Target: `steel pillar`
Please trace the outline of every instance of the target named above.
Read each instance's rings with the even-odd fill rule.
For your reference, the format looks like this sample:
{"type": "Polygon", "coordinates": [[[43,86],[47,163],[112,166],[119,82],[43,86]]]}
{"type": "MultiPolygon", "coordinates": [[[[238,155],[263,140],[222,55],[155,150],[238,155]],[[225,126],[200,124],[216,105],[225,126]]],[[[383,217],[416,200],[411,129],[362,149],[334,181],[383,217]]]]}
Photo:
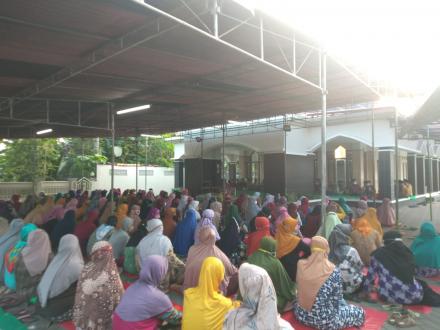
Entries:
{"type": "Polygon", "coordinates": [[[395,147],[394,145],[395,151],[395,180],[394,184],[395,190],[395,206],[396,222],[396,226],[400,225],[399,224],[399,185],[398,181],[399,177],[399,162],[398,131],[398,112],[396,107],[395,109],[395,126],[395,147]]]}
{"type": "MultiPolygon", "coordinates": [[[[111,167],[111,193],[110,200],[113,205],[114,197],[114,175],[115,157],[115,153],[114,149],[115,145],[115,114],[112,106],[111,113],[111,127],[112,147],[112,155],[111,162],[112,160],[111,167]]],[[[112,216],[114,212],[114,208],[112,204],[112,208],[111,212],[112,216]]],[[[105,221],[107,220],[106,218],[105,221]]]]}
{"type": "Polygon", "coordinates": [[[321,223],[324,225],[326,214],[326,201],[327,179],[327,150],[326,146],[327,124],[326,118],[327,112],[327,92],[326,69],[326,53],[322,51],[321,56],[321,71],[320,73],[321,77],[320,81],[321,81],[322,110],[321,115],[322,115],[321,122],[321,223]]]}

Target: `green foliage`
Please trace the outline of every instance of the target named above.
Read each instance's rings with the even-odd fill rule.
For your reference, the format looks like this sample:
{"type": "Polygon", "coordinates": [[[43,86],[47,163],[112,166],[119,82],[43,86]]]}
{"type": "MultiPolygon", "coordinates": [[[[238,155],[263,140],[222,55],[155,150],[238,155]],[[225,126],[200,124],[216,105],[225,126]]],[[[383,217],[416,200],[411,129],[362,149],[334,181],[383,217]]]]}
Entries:
{"type": "Polygon", "coordinates": [[[5,148],[0,154],[0,180],[5,181],[33,181],[37,179],[52,180],[56,179],[56,175],[60,158],[60,147],[56,139],[19,139],[7,143],[5,148]]]}
{"type": "MultiPolygon", "coordinates": [[[[10,142],[5,142],[6,148],[0,152],[0,181],[33,181],[37,179],[50,180],[64,180],[68,178],[93,177],[96,173],[96,164],[103,164],[111,162],[112,156],[111,139],[107,138],[96,139],[88,138],[68,138],[64,139],[21,139],[10,142]]],[[[115,145],[122,147],[122,155],[115,158],[115,162],[130,164],[136,163],[145,164],[145,154],[147,149],[147,161],[149,165],[171,167],[174,148],[173,144],[166,141],[162,138],[158,139],[139,137],[137,146],[135,137],[116,138],[115,145]]]]}

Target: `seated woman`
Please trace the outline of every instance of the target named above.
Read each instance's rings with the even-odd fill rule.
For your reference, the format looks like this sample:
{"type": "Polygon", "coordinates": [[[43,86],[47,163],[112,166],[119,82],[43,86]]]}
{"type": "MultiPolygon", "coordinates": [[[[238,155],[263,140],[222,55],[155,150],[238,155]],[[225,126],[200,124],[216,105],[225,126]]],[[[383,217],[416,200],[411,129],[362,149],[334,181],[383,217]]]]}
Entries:
{"type": "MultiPolygon", "coordinates": [[[[5,258],[6,265],[5,270],[5,283],[11,290],[10,284],[12,279],[15,285],[15,297],[19,300],[26,301],[36,294],[37,287],[44,272],[49,263],[52,254],[49,237],[45,231],[40,229],[36,229],[29,232],[26,245],[16,254],[17,250],[16,247],[9,251],[5,258]]],[[[22,228],[24,229],[29,225],[27,225],[22,228]]]]}
{"type": "Polygon", "coordinates": [[[393,207],[391,204],[391,200],[388,198],[384,198],[382,203],[377,209],[377,217],[382,225],[384,226],[391,227],[395,225],[396,219],[395,212],[393,207]]]}
{"type": "MultiPolygon", "coordinates": [[[[0,236],[0,277],[3,273],[4,263],[4,258],[9,249],[15,245],[20,239],[20,233],[22,228],[24,224],[23,220],[19,219],[13,219],[10,223],[5,233],[0,236]]],[[[1,284],[3,281],[3,277],[0,281],[1,284]]]]}
{"type": "Polygon", "coordinates": [[[112,232],[111,236],[110,236],[108,241],[112,246],[113,253],[114,257],[118,264],[120,264],[120,261],[124,254],[124,250],[127,243],[130,237],[128,233],[131,229],[130,226],[131,222],[124,222],[125,216],[121,221],[119,217],[118,219],[115,228],[112,232]]]}
{"type": "Polygon", "coordinates": [[[284,330],[293,329],[291,325],[280,317],[277,310],[275,290],[270,277],[264,269],[254,265],[245,263],[240,266],[239,273],[239,282],[240,292],[242,296],[243,303],[240,307],[231,311],[227,315],[223,327],[224,330],[261,329],[280,329],[284,330]]]}
{"type": "Polygon", "coordinates": [[[214,217],[213,222],[217,229],[219,230],[220,225],[221,221],[222,207],[222,203],[218,201],[216,201],[211,203],[210,207],[214,212],[214,217]]]}
{"type": "Polygon", "coordinates": [[[148,234],[141,240],[136,249],[136,261],[139,269],[147,257],[151,255],[160,255],[168,258],[169,263],[168,272],[164,280],[161,284],[161,289],[166,290],[169,288],[170,284],[182,284],[185,267],[184,263],[177,258],[173,251],[173,247],[171,241],[163,233],[163,222],[159,219],[154,219],[147,221],[147,228],[148,234]]]}
{"type": "Polygon", "coordinates": [[[362,308],[352,305],[347,304],[343,297],[340,271],[328,259],[329,247],[325,238],[318,236],[314,236],[311,243],[312,253],[307,259],[298,261],[297,288],[298,301],[294,308],[294,312],[297,319],[302,323],[313,328],[325,330],[341,329],[351,327],[360,327],[364,322],[365,318],[365,314],[362,308]]]}
{"type": "Polygon", "coordinates": [[[270,220],[265,217],[261,217],[257,216],[255,219],[255,223],[256,231],[253,232],[248,235],[247,242],[247,255],[249,256],[255,252],[259,247],[260,246],[260,242],[263,237],[270,236],[270,220]]]}
{"type": "MultiPolygon", "coordinates": [[[[211,227],[203,227],[199,232],[199,237],[200,243],[191,247],[189,251],[185,269],[183,287],[184,290],[197,286],[199,282],[200,271],[204,260],[208,257],[215,257],[222,261],[225,270],[225,274],[223,284],[223,292],[226,294],[230,279],[237,274],[237,269],[233,266],[228,258],[215,244],[216,237],[214,232],[211,227]]],[[[237,288],[237,286],[235,282],[235,292],[237,288]]]]}
{"type": "Polygon", "coordinates": [[[301,240],[301,238],[293,234],[294,233],[298,223],[296,219],[288,217],[282,223],[278,228],[275,238],[277,242],[277,250],[276,254],[279,259],[286,270],[290,278],[295,281],[296,277],[297,267],[298,260],[306,258],[310,255],[310,247],[301,240]]]}
{"type": "Polygon", "coordinates": [[[124,291],[114,259],[111,245],[105,241],[99,241],[93,247],[91,253],[91,259],[83,268],[77,285],[73,313],[73,321],[76,329],[86,330],[87,329],[112,329],[112,315],[114,310],[119,303],[122,295],[124,291]]]}
{"type": "Polygon", "coordinates": [[[164,278],[167,272],[168,266],[168,262],[166,258],[161,256],[153,255],[146,258],[143,262],[138,280],[128,288],[122,297],[120,302],[113,314],[113,330],[138,329],[159,329],[160,325],[164,321],[171,325],[178,325],[181,321],[182,314],[174,308],[168,296],[158,289],[159,284],[164,278]]]}
{"type": "Polygon", "coordinates": [[[87,255],[90,256],[91,252],[92,249],[95,244],[100,241],[108,241],[110,238],[114,230],[117,223],[117,219],[116,216],[109,216],[106,222],[101,224],[90,236],[88,240],[86,249],[87,251],[87,255]]]}
{"type": "Polygon", "coordinates": [[[361,259],[364,264],[368,266],[370,263],[370,254],[377,249],[382,246],[382,241],[380,236],[378,232],[372,228],[366,219],[357,219],[353,227],[353,230],[351,234],[352,245],[358,252],[361,259]]]}
{"type": "Polygon", "coordinates": [[[163,222],[164,226],[164,235],[168,237],[171,241],[174,237],[175,232],[177,225],[177,213],[176,208],[172,207],[167,207],[164,212],[164,218],[163,222]]]}
{"type": "Polygon", "coordinates": [[[274,286],[276,293],[277,304],[278,312],[282,313],[283,311],[292,309],[292,302],[294,301],[296,294],[296,289],[294,284],[281,263],[276,257],[277,242],[271,237],[263,237],[261,240],[259,249],[250,256],[247,261],[266,270],[270,277],[274,286]]]}
{"type": "Polygon", "coordinates": [[[50,263],[43,275],[37,289],[41,310],[39,310],[39,314],[48,319],[54,322],[62,322],[66,320],[71,320],[75,296],[77,282],[84,265],[83,257],[77,237],[71,234],[67,234],[61,238],[57,253],[50,263]]]}
{"type": "Polygon", "coordinates": [[[96,223],[95,223],[99,216],[99,213],[97,209],[92,209],[87,212],[87,218],[82,221],[78,223],[75,227],[74,234],[78,239],[80,246],[82,252],[85,257],[86,251],[87,242],[90,236],[96,229],[96,223]]]}
{"type": "Polygon", "coordinates": [[[220,292],[220,285],[224,279],[225,269],[220,259],[213,257],[209,257],[204,260],[201,268],[198,286],[194,288],[190,288],[184,291],[184,297],[183,308],[184,312],[182,320],[182,330],[203,330],[207,329],[214,330],[218,330],[222,329],[226,314],[232,309],[239,306],[239,302],[234,302],[230,299],[223,296],[220,292]]]}
{"type": "Polygon", "coordinates": [[[68,210],[64,215],[63,219],[57,222],[50,234],[50,238],[52,245],[53,250],[55,251],[57,250],[60,239],[66,234],[73,234],[74,232],[75,227],[76,223],[75,216],[75,211],[73,210],[68,210]]]}
{"type": "Polygon", "coordinates": [[[223,225],[224,229],[220,233],[221,238],[217,243],[220,249],[231,259],[232,259],[234,264],[238,264],[240,257],[239,255],[241,242],[240,233],[240,227],[241,219],[239,215],[237,205],[233,204],[229,206],[228,212],[225,216],[223,225]]]}
{"type": "Polygon", "coordinates": [[[179,256],[186,257],[188,253],[189,248],[194,244],[194,233],[197,225],[196,216],[196,211],[190,207],[186,212],[182,220],[177,225],[173,242],[174,249],[175,253],[179,256]]]}
{"type": "Polygon", "coordinates": [[[345,198],[344,197],[340,197],[338,201],[338,203],[341,209],[345,212],[346,216],[343,220],[350,221],[353,215],[353,211],[352,210],[348,204],[345,198]]]}
{"type": "Polygon", "coordinates": [[[403,244],[400,233],[396,231],[389,231],[384,236],[384,246],[378,249],[372,253],[370,265],[368,271],[367,277],[364,283],[364,291],[367,293],[373,290],[376,277],[378,277],[379,281],[378,293],[381,298],[389,303],[400,304],[416,304],[422,301],[423,297],[423,287],[415,278],[415,262],[412,252],[403,244]]]}
{"type": "Polygon", "coordinates": [[[328,240],[329,237],[335,226],[342,223],[338,214],[337,215],[338,207],[339,207],[336,203],[332,202],[330,202],[330,203],[327,207],[327,212],[324,223],[322,223],[318,233],[320,235],[328,240]]]}
{"type": "Polygon", "coordinates": [[[303,225],[301,228],[301,232],[303,236],[307,238],[311,238],[316,235],[321,225],[321,205],[316,205],[313,209],[306,217],[303,225]]]}
{"type": "Polygon", "coordinates": [[[207,209],[203,211],[203,212],[201,220],[197,225],[194,234],[194,244],[198,244],[199,243],[198,236],[199,238],[199,233],[202,227],[208,226],[209,227],[215,232],[216,240],[216,241],[220,239],[216,226],[213,224],[214,212],[214,211],[210,209],[207,209]]]}
{"type": "Polygon", "coordinates": [[[330,249],[329,260],[337,266],[340,271],[342,279],[343,291],[344,293],[349,294],[353,293],[361,287],[363,279],[362,270],[364,266],[357,250],[350,246],[351,225],[347,224],[340,224],[342,225],[337,225],[330,235],[329,241],[330,249]]]}
{"type": "Polygon", "coordinates": [[[138,271],[136,263],[136,248],[139,243],[147,234],[147,229],[146,220],[142,220],[139,225],[135,231],[131,236],[124,250],[124,261],[123,268],[126,273],[133,275],[138,274],[138,271]]]}
{"type": "Polygon", "coordinates": [[[418,275],[424,277],[432,277],[440,275],[440,236],[436,232],[435,228],[432,223],[426,222],[421,225],[420,232],[411,245],[411,249],[414,255],[418,275]]]}

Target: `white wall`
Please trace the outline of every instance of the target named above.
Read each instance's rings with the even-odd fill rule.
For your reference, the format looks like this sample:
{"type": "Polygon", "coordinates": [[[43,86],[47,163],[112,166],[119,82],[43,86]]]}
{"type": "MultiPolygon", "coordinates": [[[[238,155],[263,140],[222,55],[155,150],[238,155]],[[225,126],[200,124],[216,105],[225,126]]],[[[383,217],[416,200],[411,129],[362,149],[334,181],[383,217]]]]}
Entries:
{"type": "MultiPolygon", "coordinates": [[[[156,194],[161,190],[170,191],[174,188],[174,168],[156,167],[148,166],[147,171],[147,189],[152,188],[156,194]]],[[[129,189],[135,189],[136,185],[136,169],[135,165],[115,165],[114,187],[122,190],[129,189]]],[[[93,182],[92,189],[111,189],[111,165],[97,165],[97,177],[96,182],[93,182]]],[[[138,189],[145,189],[145,166],[139,166],[138,170],[139,174],[138,179],[138,189]]]]}
{"type": "MultiPolygon", "coordinates": [[[[321,144],[321,127],[310,127],[308,128],[293,129],[287,133],[287,153],[297,155],[306,155],[315,151],[321,144]]],[[[371,146],[371,123],[367,121],[361,121],[363,122],[347,123],[342,123],[339,125],[332,124],[327,127],[327,141],[339,136],[353,139],[369,146],[371,146]]],[[[375,120],[375,148],[394,146],[394,128],[391,127],[389,120],[375,120]]]]}

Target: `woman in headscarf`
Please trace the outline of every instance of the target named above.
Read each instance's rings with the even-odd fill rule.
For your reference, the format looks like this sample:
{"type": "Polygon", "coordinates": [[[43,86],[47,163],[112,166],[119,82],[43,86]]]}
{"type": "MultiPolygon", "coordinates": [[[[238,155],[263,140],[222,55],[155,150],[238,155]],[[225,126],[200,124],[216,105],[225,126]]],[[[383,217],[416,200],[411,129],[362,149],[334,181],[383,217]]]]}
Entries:
{"type": "Polygon", "coordinates": [[[66,203],[65,209],[65,213],[72,210],[76,212],[78,204],[78,199],[74,198],[71,198],[67,204],[66,203]]]}
{"type": "Polygon", "coordinates": [[[377,217],[382,225],[385,226],[390,227],[395,225],[396,219],[395,212],[393,207],[391,204],[391,200],[388,198],[384,198],[382,203],[377,209],[377,217]]]}
{"type": "Polygon", "coordinates": [[[306,216],[306,221],[305,219],[304,224],[301,228],[301,232],[304,237],[311,238],[316,235],[321,225],[321,205],[316,205],[310,213],[306,216]]]}
{"type": "Polygon", "coordinates": [[[206,226],[209,227],[215,232],[216,240],[219,240],[220,238],[216,227],[213,223],[214,213],[214,211],[210,209],[207,209],[203,211],[203,212],[201,221],[197,224],[194,234],[194,243],[195,245],[199,243],[199,233],[201,229],[201,228],[206,226]]]}
{"type": "Polygon", "coordinates": [[[131,219],[132,229],[133,227],[132,232],[129,232],[129,234],[136,230],[141,222],[140,214],[141,210],[140,206],[137,204],[132,204],[130,207],[129,214],[126,218],[125,216],[124,222],[130,222],[131,219]]]}
{"type": "Polygon", "coordinates": [[[224,229],[221,233],[221,238],[218,242],[219,247],[229,258],[233,259],[237,259],[240,257],[238,255],[240,247],[241,242],[240,235],[240,218],[238,213],[238,209],[237,205],[232,204],[229,208],[228,212],[224,218],[224,229]]]}
{"type": "Polygon", "coordinates": [[[419,234],[412,243],[411,248],[414,255],[418,275],[424,277],[432,277],[440,275],[440,237],[437,233],[433,224],[429,222],[426,222],[421,225],[419,234]]]}
{"type": "Polygon", "coordinates": [[[168,238],[173,239],[177,225],[177,213],[176,209],[177,208],[169,207],[165,209],[164,214],[163,224],[164,226],[164,233],[168,238]]]}
{"type": "Polygon", "coordinates": [[[147,235],[147,220],[142,220],[137,229],[132,235],[129,240],[124,250],[124,261],[123,268],[126,273],[133,275],[138,274],[138,271],[136,263],[136,248],[141,240],[147,235]]]}
{"type": "Polygon", "coordinates": [[[112,247],[107,241],[100,241],[94,245],[91,252],[91,259],[82,269],[77,285],[73,310],[73,322],[77,329],[86,330],[104,330],[112,328],[112,314],[114,310],[119,303],[124,290],[119,275],[118,270],[113,258],[112,247]]]}
{"type": "Polygon", "coordinates": [[[247,227],[248,226],[249,227],[251,220],[256,217],[260,209],[257,204],[256,198],[252,197],[248,197],[247,206],[244,213],[244,221],[247,227]]]}
{"type": "Polygon", "coordinates": [[[107,223],[108,218],[112,215],[112,212],[115,206],[115,201],[111,202],[112,201],[108,201],[105,206],[101,214],[100,215],[99,222],[100,224],[104,224],[107,223]]]}
{"type": "Polygon", "coordinates": [[[43,275],[37,289],[39,300],[41,307],[39,314],[52,321],[61,322],[71,319],[75,297],[76,285],[84,265],[82,254],[77,237],[71,234],[67,234],[61,238],[59,246],[58,252],[52,260],[43,275]]]}
{"type": "Polygon", "coordinates": [[[256,227],[255,222],[257,217],[264,217],[268,219],[270,224],[271,224],[271,219],[270,221],[271,216],[271,212],[269,208],[265,207],[262,207],[260,211],[258,212],[257,216],[252,219],[249,225],[249,229],[248,227],[250,233],[256,231],[256,227]]]}
{"type": "Polygon", "coordinates": [[[75,218],[75,212],[74,210],[70,210],[65,213],[65,214],[62,220],[59,221],[55,226],[50,235],[53,250],[55,251],[57,250],[60,239],[66,234],[73,234],[74,232],[76,223],[75,218]]]}
{"type": "Polygon", "coordinates": [[[162,322],[166,322],[171,325],[180,325],[182,314],[173,307],[169,297],[158,288],[167,273],[168,265],[167,259],[161,256],[153,255],[147,257],[142,264],[139,279],[129,287],[122,297],[120,302],[113,314],[113,330],[142,329],[159,329],[162,322]]]}
{"type": "Polygon", "coordinates": [[[356,219],[361,217],[366,213],[368,209],[368,205],[367,201],[361,199],[357,202],[357,206],[353,211],[353,217],[356,219]]]}
{"type": "Polygon", "coordinates": [[[223,284],[224,293],[226,293],[226,289],[228,286],[230,279],[237,274],[237,269],[231,263],[227,256],[217,247],[215,245],[216,238],[215,233],[211,227],[203,227],[199,232],[199,237],[200,243],[191,247],[189,251],[185,269],[183,288],[184,290],[192,287],[196,287],[199,281],[200,271],[204,260],[208,257],[215,257],[222,261],[225,270],[225,274],[223,284]]]}
{"type": "Polygon", "coordinates": [[[144,199],[142,202],[140,211],[140,215],[139,215],[142,220],[148,220],[147,217],[149,213],[151,208],[152,208],[152,201],[148,199],[144,199]]]}
{"type": "Polygon", "coordinates": [[[74,235],[78,238],[80,247],[84,255],[86,255],[86,250],[87,242],[92,233],[96,230],[96,220],[98,219],[99,213],[97,209],[93,209],[88,211],[86,219],[79,223],[75,226],[74,235]]]}
{"type": "Polygon", "coordinates": [[[117,224],[117,218],[114,216],[109,216],[106,222],[102,224],[91,234],[87,243],[86,252],[87,250],[87,255],[90,255],[92,249],[96,242],[101,241],[108,241],[110,238],[117,224]]]}
{"type": "Polygon", "coordinates": [[[239,302],[234,302],[230,299],[223,296],[220,292],[220,286],[224,278],[225,270],[222,262],[218,258],[212,257],[208,257],[203,262],[197,287],[188,289],[184,291],[184,299],[183,306],[184,312],[182,322],[182,330],[203,330],[205,329],[218,330],[222,329],[226,314],[232,309],[239,306],[239,302]]]}
{"type": "Polygon", "coordinates": [[[271,236],[270,233],[270,220],[265,217],[260,217],[256,216],[255,221],[256,231],[252,232],[248,235],[247,242],[247,255],[249,256],[252,254],[259,248],[261,239],[266,236],[271,236]]]}
{"type": "Polygon", "coordinates": [[[423,298],[423,286],[415,278],[415,272],[416,266],[413,254],[402,242],[401,235],[398,231],[389,231],[384,236],[384,246],[373,252],[371,256],[371,260],[366,279],[364,283],[364,292],[370,292],[374,289],[376,277],[378,277],[378,291],[380,298],[390,303],[397,304],[416,304],[421,302],[423,298]]]}
{"type": "MultiPolygon", "coordinates": [[[[275,233],[278,229],[278,228],[286,218],[291,217],[289,214],[287,210],[288,209],[284,207],[280,207],[278,211],[278,217],[276,218],[275,225],[275,233]]],[[[292,218],[296,219],[296,217],[292,217],[292,218]]]]}
{"type": "Polygon", "coordinates": [[[25,224],[20,230],[20,237],[18,241],[5,253],[4,260],[4,282],[7,288],[14,291],[16,290],[16,280],[15,271],[17,262],[21,255],[23,248],[27,246],[28,242],[28,238],[29,234],[38,228],[33,224],[25,224]]]}
{"type": "Polygon", "coordinates": [[[160,209],[154,207],[152,208],[151,208],[147,216],[147,220],[156,219],[160,219],[160,209]]]}
{"type": "Polygon", "coordinates": [[[222,207],[222,203],[217,201],[211,203],[210,208],[214,211],[214,215],[213,222],[217,229],[218,230],[219,230],[221,222],[222,207]]]}
{"type": "Polygon", "coordinates": [[[309,199],[307,197],[303,196],[301,199],[301,203],[298,209],[298,211],[303,221],[307,218],[306,217],[311,211],[312,210],[309,203],[309,199]]]}
{"type": "Polygon", "coordinates": [[[252,264],[244,263],[239,270],[239,283],[240,291],[243,301],[241,306],[229,312],[226,316],[223,328],[224,330],[261,329],[274,329],[293,330],[292,326],[286,321],[281,318],[277,310],[275,290],[271,280],[266,270],[252,264]]]}
{"type": "Polygon", "coordinates": [[[365,320],[365,311],[360,307],[347,304],[343,297],[340,272],[338,268],[328,260],[329,247],[325,238],[318,236],[314,236],[311,243],[312,254],[306,259],[298,262],[297,287],[298,291],[297,296],[298,300],[294,308],[294,312],[297,319],[302,323],[310,327],[324,330],[334,330],[352,327],[360,328],[365,320]]]}
{"type": "Polygon", "coordinates": [[[16,212],[18,212],[20,208],[21,204],[20,199],[20,195],[18,194],[13,194],[11,197],[11,201],[13,205],[16,212]]]}
{"type": "Polygon", "coordinates": [[[343,292],[347,294],[351,294],[357,291],[361,287],[363,279],[362,269],[364,265],[357,250],[350,246],[351,225],[347,224],[341,224],[336,226],[330,235],[329,241],[330,249],[329,260],[337,266],[341,273],[343,289],[343,292]]]}
{"type": "Polygon", "coordinates": [[[382,240],[380,234],[370,226],[369,222],[365,219],[361,218],[361,219],[356,220],[352,233],[351,232],[352,245],[358,252],[363,263],[367,266],[370,264],[370,254],[377,249],[382,246],[382,240]]]}
{"type": "Polygon", "coordinates": [[[381,225],[377,217],[377,212],[375,208],[368,208],[365,214],[365,215],[358,219],[356,219],[356,223],[359,219],[363,219],[363,218],[367,219],[367,220],[372,228],[378,232],[381,237],[383,236],[383,230],[381,225]]]}
{"type": "Polygon", "coordinates": [[[344,197],[340,197],[338,201],[338,203],[339,205],[346,215],[347,218],[348,216],[348,220],[352,220],[351,219],[353,215],[353,212],[349,205],[344,197]]]}
{"type": "Polygon", "coordinates": [[[49,237],[46,232],[40,229],[35,229],[29,233],[26,246],[22,249],[15,262],[14,273],[16,287],[15,292],[20,299],[27,300],[36,294],[36,289],[45,270],[49,263],[52,254],[49,237]]]}
{"type": "Polygon", "coordinates": [[[296,295],[296,289],[294,284],[281,263],[276,257],[277,243],[272,237],[263,237],[260,242],[259,249],[250,256],[247,261],[264,269],[268,272],[274,286],[276,293],[278,312],[281,313],[286,310],[291,308],[296,295]]]}
{"type": "Polygon", "coordinates": [[[9,225],[7,231],[0,236],[0,264],[1,262],[0,270],[0,274],[1,278],[0,283],[4,282],[3,281],[3,276],[4,259],[6,254],[9,249],[17,243],[20,239],[20,232],[24,224],[23,220],[19,219],[14,219],[9,225]]]}
{"type": "Polygon", "coordinates": [[[337,212],[337,205],[333,202],[332,202],[328,205],[327,210],[327,212],[324,223],[321,226],[318,232],[321,236],[325,237],[328,241],[328,239],[335,226],[342,223],[336,212],[337,212]]]}
{"type": "Polygon", "coordinates": [[[24,219],[25,223],[33,223],[38,226],[41,226],[44,222],[45,216],[49,213],[50,213],[54,206],[54,203],[52,198],[48,197],[44,197],[36,206],[32,211],[28,213],[24,219]]]}
{"type": "Polygon", "coordinates": [[[175,253],[180,256],[186,257],[189,249],[194,243],[194,233],[197,225],[196,216],[196,211],[192,209],[188,209],[185,214],[184,218],[177,225],[174,238],[173,243],[175,253]]]}
{"type": "Polygon", "coordinates": [[[277,242],[277,250],[276,255],[283,265],[292,281],[295,281],[297,270],[297,264],[300,259],[307,258],[310,254],[310,247],[302,241],[300,237],[296,236],[294,233],[298,224],[297,220],[289,217],[288,216],[278,228],[275,238],[277,242]]]}
{"type": "Polygon", "coordinates": [[[163,225],[161,219],[152,219],[147,222],[147,228],[148,234],[141,240],[136,249],[137,263],[140,267],[148,256],[153,255],[158,255],[167,257],[169,265],[167,274],[161,285],[162,290],[167,290],[171,284],[182,284],[184,271],[185,266],[183,262],[179,260],[173,251],[173,247],[171,242],[167,236],[163,235],[163,225]]]}
{"type": "Polygon", "coordinates": [[[37,203],[37,198],[33,193],[32,195],[28,195],[25,200],[21,205],[19,210],[18,215],[22,218],[26,217],[26,215],[34,209],[37,203]]]}

